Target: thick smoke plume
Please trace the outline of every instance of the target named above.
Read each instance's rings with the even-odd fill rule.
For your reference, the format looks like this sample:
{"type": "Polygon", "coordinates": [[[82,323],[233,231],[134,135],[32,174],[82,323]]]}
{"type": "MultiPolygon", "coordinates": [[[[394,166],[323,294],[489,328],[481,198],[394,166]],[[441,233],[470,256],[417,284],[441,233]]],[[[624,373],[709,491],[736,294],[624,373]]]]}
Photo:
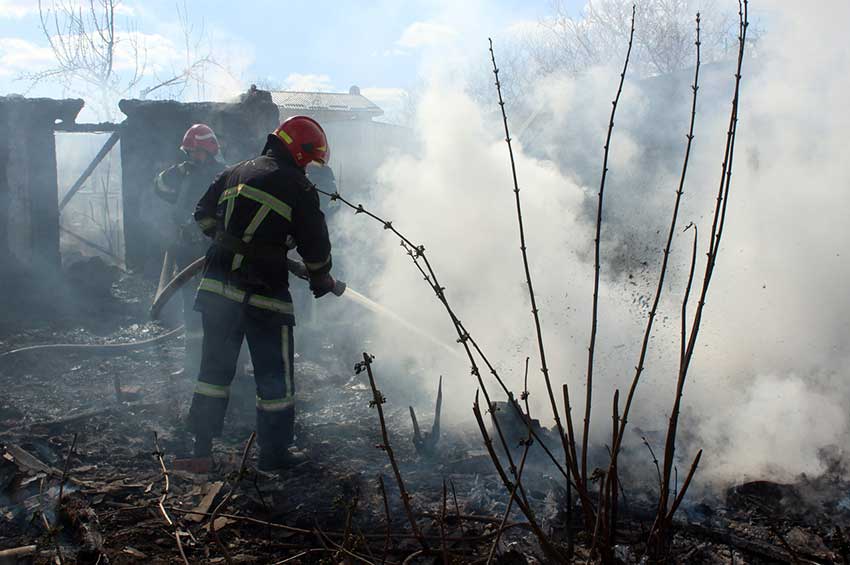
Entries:
{"type": "MultiPolygon", "coordinates": [[[[703,446],[702,475],[718,481],[769,474],[776,479],[823,471],[822,449],[847,450],[847,341],[850,307],[846,290],[848,183],[850,179],[842,142],[850,121],[845,102],[850,63],[842,26],[850,14],[845,2],[834,1],[812,8],[781,3],[753,7],[767,29],[754,55],[745,62],[736,158],[727,227],[684,402],[682,459],[703,446]]],[[[522,271],[508,159],[493,95],[489,101],[455,81],[456,69],[425,63],[427,89],[420,98],[414,127],[419,151],[391,155],[376,173],[375,189],[362,201],[425,246],[459,316],[518,392],[526,355],[538,367],[532,319],[522,271]]],[[[550,74],[539,78],[525,97],[506,100],[514,131],[530,258],[554,385],[570,382],[575,415],[581,414],[592,288],[592,221],[605,129],[618,70],[600,66],[577,76],[550,74]]],[[[614,388],[625,389],[632,378],[641,334],[661,258],[662,236],[669,221],[684,145],[690,99],[690,72],[627,81],[613,138],[603,237],[604,254],[594,408],[597,418],[590,442],[600,445],[610,441],[610,402],[614,388]]],[[[354,270],[352,284],[431,334],[453,341],[451,323],[396,241],[356,215],[337,214],[334,228],[345,234],[343,251],[359,255],[367,248],[369,269],[354,270]]],[[[680,307],[692,235],[692,230],[675,238],[672,267],[626,442],[636,444],[640,435],[663,429],[672,404],[679,350],[680,307]]],[[[696,137],[680,220],[708,234],[733,86],[734,60],[708,66],[698,108],[696,137]]],[[[465,363],[416,335],[376,318],[371,352],[424,380],[421,388],[431,391],[441,373],[452,421],[468,421],[476,384],[465,363]]],[[[551,421],[540,374],[531,375],[532,411],[549,426],[551,421]]],[[[468,57],[486,59],[486,38],[468,57]]],[[[700,263],[708,247],[704,237],[700,242],[700,263]]],[[[446,60],[443,51],[432,60],[446,60]]]]}

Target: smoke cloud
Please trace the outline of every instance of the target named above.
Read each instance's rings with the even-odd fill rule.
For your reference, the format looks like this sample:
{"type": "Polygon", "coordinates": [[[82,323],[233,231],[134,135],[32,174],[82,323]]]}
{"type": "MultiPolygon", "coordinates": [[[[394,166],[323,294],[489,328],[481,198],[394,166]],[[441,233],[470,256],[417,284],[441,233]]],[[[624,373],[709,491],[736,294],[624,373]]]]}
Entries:
{"type": "MultiPolygon", "coordinates": [[[[726,231],[684,400],[680,468],[702,446],[704,476],[718,482],[768,474],[776,479],[824,470],[818,452],[825,446],[847,451],[847,371],[850,306],[845,287],[850,229],[846,221],[849,174],[842,141],[850,125],[845,102],[850,63],[842,24],[850,14],[847,4],[833,0],[814,9],[776,2],[754,8],[768,30],[745,60],[737,147],[726,231]]],[[[487,101],[453,78],[487,56],[484,38],[458,67],[447,68],[442,50],[423,63],[426,89],[419,99],[414,129],[419,151],[394,154],[376,171],[374,188],[362,203],[424,246],[456,312],[514,390],[521,391],[525,356],[531,356],[530,390],[534,415],[551,425],[521,261],[509,163],[494,91],[487,101]]],[[[532,274],[539,303],[554,387],[569,383],[577,422],[583,414],[593,272],[592,257],[594,218],[605,131],[619,69],[600,66],[578,76],[551,74],[539,78],[522,98],[508,99],[532,274]]],[[[692,70],[667,76],[627,81],[616,120],[606,191],[602,273],[592,443],[610,443],[610,399],[615,387],[624,393],[631,381],[672,208],[688,124],[692,70]]],[[[334,229],[342,232],[341,252],[369,253],[370,269],[354,270],[352,284],[426,331],[453,342],[452,323],[395,240],[359,215],[337,214],[334,229]]],[[[701,231],[696,283],[700,282],[719,176],[733,86],[734,60],[705,66],[694,143],[679,229],[693,221],[701,231]]],[[[693,230],[676,234],[669,277],[627,437],[634,445],[642,432],[664,430],[673,398],[679,349],[681,299],[689,260],[693,230]]],[[[410,370],[429,392],[441,373],[451,421],[468,421],[476,385],[466,363],[397,326],[375,318],[371,353],[410,370]]]]}

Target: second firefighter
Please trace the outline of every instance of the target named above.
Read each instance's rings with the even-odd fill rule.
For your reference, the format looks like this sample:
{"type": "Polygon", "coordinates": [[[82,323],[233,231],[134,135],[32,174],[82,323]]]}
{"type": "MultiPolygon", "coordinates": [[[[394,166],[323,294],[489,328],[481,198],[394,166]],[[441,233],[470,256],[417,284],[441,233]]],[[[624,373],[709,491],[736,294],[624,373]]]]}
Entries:
{"type": "MultiPolygon", "coordinates": [[[[194,124],[185,132],[180,149],[189,158],[158,173],[154,180],[155,194],[173,206],[170,221],[170,244],[166,252],[163,267],[163,281],[169,278],[174,267],[179,271],[204,254],[207,247],[204,237],[193,220],[194,206],[224,167],[219,142],[213,130],[205,124],[194,124]]],[[[185,352],[182,372],[189,378],[194,378],[200,365],[202,332],[200,315],[192,309],[198,280],[193,280],[192,284],[185,285],[182,290],[185,331],[185,352]]]]}

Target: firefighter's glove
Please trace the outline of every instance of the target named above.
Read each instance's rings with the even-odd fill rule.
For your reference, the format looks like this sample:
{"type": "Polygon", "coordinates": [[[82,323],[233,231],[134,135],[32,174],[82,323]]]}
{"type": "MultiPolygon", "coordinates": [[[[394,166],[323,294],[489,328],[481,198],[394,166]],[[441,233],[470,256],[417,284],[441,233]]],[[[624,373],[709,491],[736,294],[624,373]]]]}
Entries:
{"type": "Polygon", "coordinates": [[[320,275],[315,275],[310,277],[310,288],[315,298],[319,298],[333,291],[336,286],[336,280],[328,273],[320,275]]]}

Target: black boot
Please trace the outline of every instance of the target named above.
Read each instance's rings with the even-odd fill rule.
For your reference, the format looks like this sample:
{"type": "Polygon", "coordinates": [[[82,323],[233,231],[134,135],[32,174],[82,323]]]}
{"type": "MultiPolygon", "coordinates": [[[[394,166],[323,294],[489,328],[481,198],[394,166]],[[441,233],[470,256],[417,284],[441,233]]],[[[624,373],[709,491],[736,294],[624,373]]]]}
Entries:
{"type": "Polygon", "coordinates": [[[194,442],[193,457],[179,458],[173,462],[173,469],[196,474],[208,474],[212,469],[212,460],[211,456],[212,446],[212,436],[195,436],[194,442]]]}
{"type": "Polygon", "coordinates": [[[307,456],[304,452],[284,448],[280,449],[262,449],[261,446],[258,463],[258,470],[268,472],[282,471],[297,466],[309,460],[307,456]]]}
{"type": "Polygon", "coordinates": [[[196,458],[210,457],[212,449],[212,437],[208,436],[196,435],[194,441],[194,447],[193,456],[196,458]]]}

